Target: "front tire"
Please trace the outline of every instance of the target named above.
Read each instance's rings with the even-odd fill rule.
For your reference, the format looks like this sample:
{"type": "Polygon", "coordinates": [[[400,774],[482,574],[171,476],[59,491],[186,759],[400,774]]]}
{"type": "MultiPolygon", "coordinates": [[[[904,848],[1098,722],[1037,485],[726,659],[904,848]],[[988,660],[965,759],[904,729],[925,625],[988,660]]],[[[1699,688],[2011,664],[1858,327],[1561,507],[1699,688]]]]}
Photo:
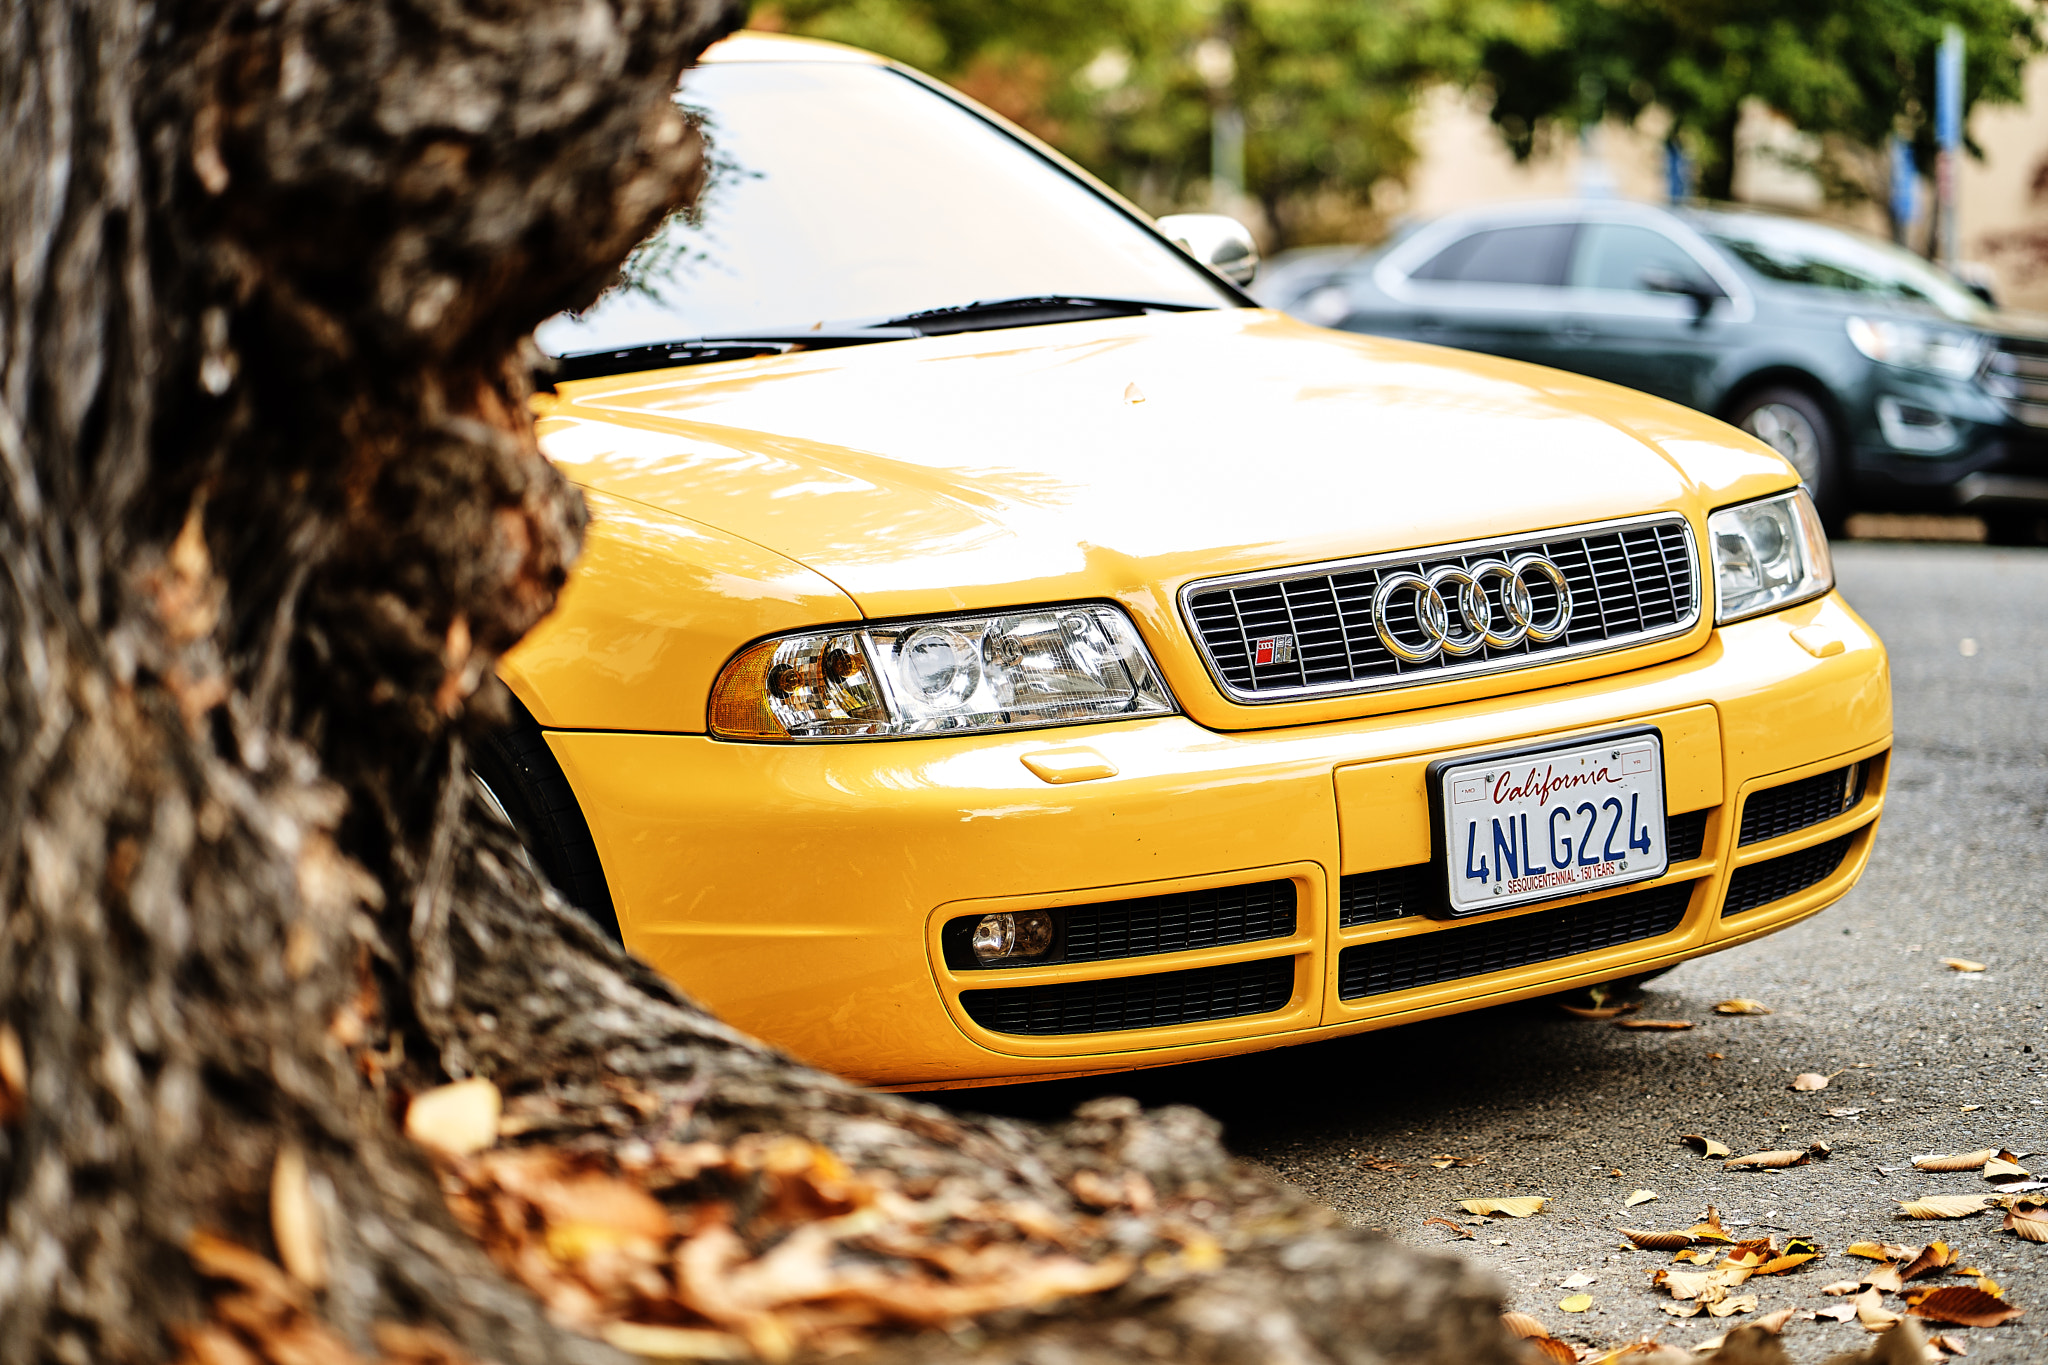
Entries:
{"type": "Polygon", "coordinates": [[[1728,421],[1774,448],[1794,466],[1820,514],[1825,528],[1832,537],[1842,534],[1848,513],[1848,492],[1835,425],[1820,402],[1805,391],[1784,385],[1760,390],[1744,398],[1730,413],[1728,421]]]}
{"type": "Polygon", "coordinates": [[[512,723],[478,743],[471,757],[472,772],[498,811],[504,815],[547,880],[615,942],[623,942],[612,900],[589,828],[564,774],[548,746],[539,726],[515,696],[512,723]]]}

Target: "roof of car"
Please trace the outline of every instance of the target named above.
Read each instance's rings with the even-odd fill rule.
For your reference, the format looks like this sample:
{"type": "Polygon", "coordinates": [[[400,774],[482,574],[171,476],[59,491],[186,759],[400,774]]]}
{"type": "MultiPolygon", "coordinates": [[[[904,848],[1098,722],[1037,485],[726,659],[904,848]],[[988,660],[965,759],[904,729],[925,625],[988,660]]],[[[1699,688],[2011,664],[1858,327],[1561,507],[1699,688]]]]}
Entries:
{"type": "Polygon", "coordinates": [[[834,61],[875,65],[884,63],[885,59],[866,51],[831,42],[782,34],[744,30],[713,45],[701,56],[700,63],[813,61],[834,61]]]}

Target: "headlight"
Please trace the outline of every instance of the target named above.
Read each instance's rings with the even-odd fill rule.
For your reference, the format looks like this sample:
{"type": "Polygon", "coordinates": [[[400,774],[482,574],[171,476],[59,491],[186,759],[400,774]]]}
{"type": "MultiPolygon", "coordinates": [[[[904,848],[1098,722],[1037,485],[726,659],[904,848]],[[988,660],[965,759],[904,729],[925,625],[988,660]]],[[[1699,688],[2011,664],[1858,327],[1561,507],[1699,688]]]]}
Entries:
{"type": "Polygon", "coordinates": [[[1079,605],[805,633],[761,642],[740,653],[721,673],[711,693],[710,729],[721,738],[773,741],[878,738],[1038,727],[1175,713],[1175,705],[1129,618],[1116,606],[1079,605]]]}
{"type": "Polygon", "coordinates": [[[1708,519],[1708,538],[1712,548],[1716,578],[1717,624],[1724,624],[1822,595],[1833,587],[1832,565],[1827,540],[1815,508],[1804,488],[1793,492],[1714,512],[1708,519]]]}
{"type": "Polygon", "coordinates": [[[1990,342],[1978,334],[1893,320],[1851,317],[1845,323],[1850,342],[1865,356],[1881,363],[1965,379],[1976,374],[1987,356],[1990,342]]]}

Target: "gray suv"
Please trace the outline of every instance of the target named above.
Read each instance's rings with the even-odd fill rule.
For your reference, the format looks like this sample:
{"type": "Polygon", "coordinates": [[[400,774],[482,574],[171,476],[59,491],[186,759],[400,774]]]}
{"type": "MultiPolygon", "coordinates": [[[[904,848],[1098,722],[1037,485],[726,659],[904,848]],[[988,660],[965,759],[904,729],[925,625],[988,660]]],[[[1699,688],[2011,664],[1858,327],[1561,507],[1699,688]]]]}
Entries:
{"type": "Polygon", "coordinates": [[[1666,210],[1614,200],[1498,206],[1433,220],[1372,255],[1325,251],[1283,263],[1254,291],[1264,302],[1318,324],[1490,353],[1595,376],[1712,412],[1764,439],[1796,464],[1831,527],[1857,508],[1972,512],[1984,517],[1995,541],[2048,542],[2048,329],[2000,311],[1956,279],[1902,248],[1820,224],[1741,210],[1666,210]]]}

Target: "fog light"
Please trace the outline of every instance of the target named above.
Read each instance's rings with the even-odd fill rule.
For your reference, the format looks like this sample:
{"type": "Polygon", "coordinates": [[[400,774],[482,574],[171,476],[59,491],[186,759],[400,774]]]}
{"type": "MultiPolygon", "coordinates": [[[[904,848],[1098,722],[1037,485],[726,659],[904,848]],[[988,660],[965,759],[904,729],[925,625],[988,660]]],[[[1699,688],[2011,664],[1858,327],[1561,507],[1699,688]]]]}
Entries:
{"type": "Polygon", "coordinates": [[[1051,949],[1054,937],[1052,916],[1045,911],[1035,910],[1022,912],[1003,912],[982,916],[974,926],[971,941],[972,949],[977,959],[984,964],[1039,957],[1051,949]]]}

